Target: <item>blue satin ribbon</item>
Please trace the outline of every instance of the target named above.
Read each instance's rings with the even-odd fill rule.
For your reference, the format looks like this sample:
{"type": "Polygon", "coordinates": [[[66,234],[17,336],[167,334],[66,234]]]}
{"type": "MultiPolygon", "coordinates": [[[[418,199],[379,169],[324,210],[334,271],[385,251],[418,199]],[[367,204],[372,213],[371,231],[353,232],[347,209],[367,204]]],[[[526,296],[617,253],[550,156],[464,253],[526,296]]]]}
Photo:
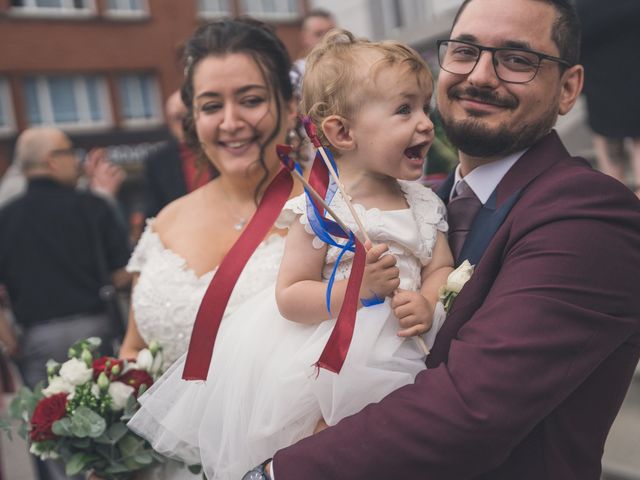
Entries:
{"type": "MultiPolygon", "coordinates": [[[[326,218],[326,212],[319,212],[309,192],[305,187],[306,201],[306,212],[308,221],[315,235],[322,241],[328,245],[336,247],[341,250],[338,256],[327,284],[326,297],[326,305],[328,313],[331,317],[331,299],[332,289],[334,284],[338,266],[344,254],[348,251],[355,252],[355,238],[353,232],[346,232],[334,221],[326,218]],[[337,242],[333,237],[343,238],[347,240],[344,244],[337,242]]],[[[333,199],[337,190],[337,185],[331,176],[329,182],[324,200],[328,206],[333,199]]],[[[328,158],[335,171],[338,172],[337,166],[333,157],[330,151],[325,149],[328,158]]],[[[323,161],[319,150],[316,154],[316,161],[323,161]]],[[[301,173],[300,167],[294,163],[296,169],[301,173]]]]}

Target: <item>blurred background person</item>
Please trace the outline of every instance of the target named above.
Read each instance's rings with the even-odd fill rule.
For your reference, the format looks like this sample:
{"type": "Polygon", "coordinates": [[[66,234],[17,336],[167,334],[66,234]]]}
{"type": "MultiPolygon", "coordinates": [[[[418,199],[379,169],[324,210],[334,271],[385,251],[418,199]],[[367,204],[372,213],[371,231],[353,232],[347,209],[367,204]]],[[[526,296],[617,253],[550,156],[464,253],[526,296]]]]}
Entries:
{"type": "Polygon", "coordinates": [[[312,49],[317,45],[327,32],[336,27],[336,22],[332,13],[325,9],[317,8],[309,11],[303,18],[300,36],[301,45],[303,46],[302,56],[294,62],[291,71],[291,78],[296,96],[300,98],[302,80],[305,70],[306,58],[312,49]]]}
{"type": "MultiPolygon", "coordinates": [[[[129,247],[126,234],[110,206],[102,199],[91,193],[75,189],[79,176],[79,160],[69,138],[60,130],[50,127],[28,128],[17,139],[15,156],[27,180],[27,191],[0,208],[0,283],[6,286],[15,320],[21,331],[16,359],[24,383],[31,388],[47,378],[46,360],[66,361],[68,347],[78,340],[93,336],[103,338],[103,351],[108,354],[111,340],[119,334],[121,326],[114,323],[107,313],[107,306],[100,295],[100,290],[107,284],[125,288],[130,278],[123,268],[129,256],[129,247]]],[[[41,479],[66,478],[57,464],[45,467],[39,464],[41,479]]]]}
{"type": "Polygon", "coordinates": [[[144,173],[145,179],[145,214],[147,218],[154,217],[169,203],[207,183],[216,173],[206,164],[198,166],[196,154],[184,143],[183,120],[187,110],[180,97],[181,92],[177,91],[170,95],[165,104],[165,112],[170,138],[158,148],[150,153],[146,161],[144,173]]]}
{"type": "Polygon", "coordinates": [[[640,43],[640,0],[618,0],[609,3],[598,0],[576,0],[576,6],[583,28],[581,63],[585,66],[585,82],[584,89],[588,112],[588,122],[594,133],[593,140],[597,163],[599,169],[633,188],[640,197],[640,66],[637,60],[640,43]],[[627,176],[627,163],[632,168],[631,179],[627,176]]]}

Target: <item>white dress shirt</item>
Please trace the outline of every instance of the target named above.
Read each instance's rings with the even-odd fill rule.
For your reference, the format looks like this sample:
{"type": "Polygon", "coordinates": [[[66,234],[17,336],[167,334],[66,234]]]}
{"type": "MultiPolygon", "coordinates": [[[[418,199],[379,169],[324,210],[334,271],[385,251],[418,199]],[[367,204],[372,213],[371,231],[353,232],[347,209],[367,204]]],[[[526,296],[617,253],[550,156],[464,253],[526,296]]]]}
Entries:
{"type": "Polygon", "coordinates": [[[460,181],[464,180],[481,202],[484,205],[504,176],[520,157],[525,153],[526,149],[509,155],[502,159],[478,166],[463,178],[460,172],[460,165],[456,166],[454,184],[450,194],[450,199],[460,181]]]}

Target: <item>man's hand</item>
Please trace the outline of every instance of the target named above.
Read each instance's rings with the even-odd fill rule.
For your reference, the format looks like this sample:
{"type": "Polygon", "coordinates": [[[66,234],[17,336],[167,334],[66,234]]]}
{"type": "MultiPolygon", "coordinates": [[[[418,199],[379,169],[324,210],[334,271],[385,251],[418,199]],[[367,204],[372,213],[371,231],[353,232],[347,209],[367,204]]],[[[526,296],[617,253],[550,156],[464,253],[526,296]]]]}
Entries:
{"type": "Polygon", "coordinates": [[[97,148],[92,150],[88,153],[84,167],[85,173],[89,180],[89,186],[92,191],[103,194],[111,198],[115,198],[126,176],[125,172],[120,166],[115,164],[108,159],[106,149],[102,148],[97,148]]]}
{"type": "Polygon", "coordinates": [[[419,292],[398,289],[392,299],[391,306],[402,328],[396,333],[401,337],[409,337],[423,334],[431,328],[433,320],[433,308],[429,301],[419,292]]]}
{"type": "Polygon", "coordinates": [[[388,250],[387,244],[380,244],[373,246],[368,242],[364,245],[368,250],[366,256],[366,260],[360,292],[360,298],[367,298],[377,297],[382,299],[391,294],[400,285],[399,270],[396,266],[396,258],[392,255],[384,255],[388,250]]]}

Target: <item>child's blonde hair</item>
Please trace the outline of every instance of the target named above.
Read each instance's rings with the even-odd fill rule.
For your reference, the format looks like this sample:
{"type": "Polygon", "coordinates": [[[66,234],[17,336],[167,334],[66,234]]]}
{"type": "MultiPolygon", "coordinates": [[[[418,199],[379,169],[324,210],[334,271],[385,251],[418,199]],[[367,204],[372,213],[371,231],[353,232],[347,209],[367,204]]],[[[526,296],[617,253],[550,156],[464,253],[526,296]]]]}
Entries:
{"type": "MultiPolygon", "coordinates": [[[[325,36],[321,43],[314,48],[307,59],[303,83],[301,107],[302,112],[310,117],[314,124],[320,127],[326,118],[332,115],[338,115],[348,119],[353,117],[367,98],[376,97],[375,81],[377,73],[384,67],[399,65],[406,67],[407,74],[415,74],[419,88],[433,88],[433,78],[426,63],[414,49],[395,41],[371,42],[365,39],[359,39],[347,30],[334,29],[325,36]]],[[[324,145],[331,148],[319,127],[318,135],[324,145]]]]}

